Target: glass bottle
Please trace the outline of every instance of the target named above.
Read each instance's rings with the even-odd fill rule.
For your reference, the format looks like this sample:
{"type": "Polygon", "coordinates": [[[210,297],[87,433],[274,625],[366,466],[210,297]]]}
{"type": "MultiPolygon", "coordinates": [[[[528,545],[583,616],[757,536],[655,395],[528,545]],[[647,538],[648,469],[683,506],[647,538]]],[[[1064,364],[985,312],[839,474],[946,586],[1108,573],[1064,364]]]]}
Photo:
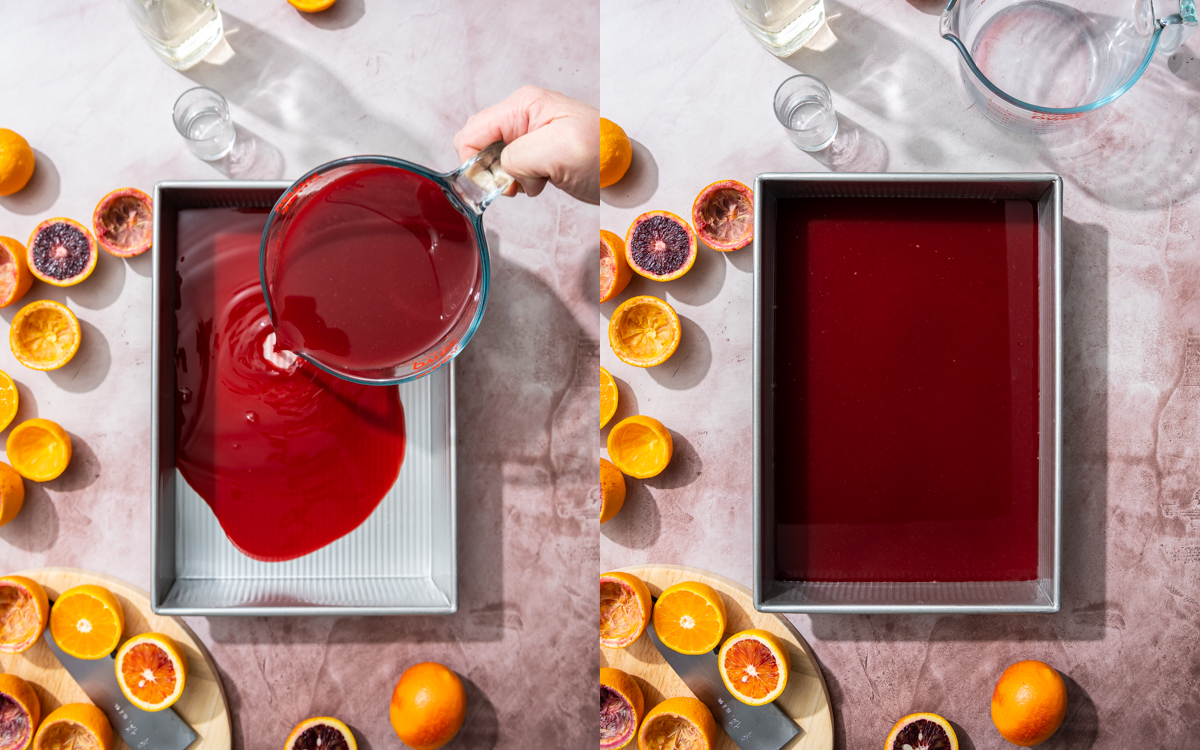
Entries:
{"type": "Polygon", "coordinates": [[[774,55],[783,58],[794,53],[809,41],[825,21],[825,12],[823,0],[731,0],[743,23],[755,38],[774,55]]]}
{"type": "Polygon", "coordinates": [[[206,56],[223,39],[223,26],[220,13],[213,0],[125,0],[126,7],[147,44],[172,67],[178,70],[187,70],[206,56]]]}

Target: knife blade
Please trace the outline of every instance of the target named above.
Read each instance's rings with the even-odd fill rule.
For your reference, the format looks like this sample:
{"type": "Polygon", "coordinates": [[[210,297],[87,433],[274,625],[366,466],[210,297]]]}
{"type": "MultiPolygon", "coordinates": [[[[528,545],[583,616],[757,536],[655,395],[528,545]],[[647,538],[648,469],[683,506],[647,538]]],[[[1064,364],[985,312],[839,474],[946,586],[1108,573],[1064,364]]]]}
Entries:
{"type": "Polygon", "coordinates": [[[147,712],[131,704],[125,697],[116,678],[115,659],[113,654],[94,660],[80,659],[67,654],[57,645],[48,628],[43,632],[47,645],[93,703],[105,713],[115,731],[132,750],[184,750],[198,738],[197,733],[170,708],[156,712],[147,712]]]}
{"type": "Polygon", "coordinates": [[[647,632],[654,646],[697,698],[707,706],[720,726],[742,750],[778,750],[803,731],[797,724],[772,703],[761,706],[751,706],[743,703],[733,696],[725,686],[720,674],[717,654],[712,652],[696,655],[681,654],[663,644],[650,623],[647,627],[647,632]]]}

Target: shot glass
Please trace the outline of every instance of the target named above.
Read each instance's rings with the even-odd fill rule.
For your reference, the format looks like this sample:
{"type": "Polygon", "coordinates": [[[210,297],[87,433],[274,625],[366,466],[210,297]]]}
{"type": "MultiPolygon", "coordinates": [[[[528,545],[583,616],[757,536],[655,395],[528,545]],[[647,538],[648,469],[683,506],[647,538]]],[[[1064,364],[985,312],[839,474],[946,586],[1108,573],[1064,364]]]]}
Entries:
{"type": "Polygon", "coordinates": [[[810,75],[801,74],[786,79],[777,90],[774,99],[774,112],[779,122],[785,127],[792,142],[800,149],[811,152],[823,150],[832,143],[838,133],[838,123],[829,89],[822,81],[810,75]]]}
{"type": "Polygon", "coordinates": [[[235,131],[226,100],[218,91],[205,87],[197,87],[184,92],[176,102],[173,112],[174,125],[187,142],[189,149],[202,160],[211,161],[221,159],[231,151],[235,138],[235,131]]]}

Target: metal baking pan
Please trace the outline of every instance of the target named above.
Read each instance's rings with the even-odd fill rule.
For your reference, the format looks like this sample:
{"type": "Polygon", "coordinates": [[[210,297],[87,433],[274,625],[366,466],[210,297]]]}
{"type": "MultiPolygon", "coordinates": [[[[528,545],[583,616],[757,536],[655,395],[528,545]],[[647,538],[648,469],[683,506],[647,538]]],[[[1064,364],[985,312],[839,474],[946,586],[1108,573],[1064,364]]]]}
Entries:
{"type": "Polygon", "coordinates": [[[794,613],[1044,613],[1059,611],[1060,601],[1061,501],[1061,263],[1062,179],[1056,174],[804,174],[759,174],[755,188],[754,290],[754,605],[759,611],[794,613]],[[1037,202],[1039,300],[1038,503],[1037,579],[1022,581],[936,582],[828,582],[782,580],[775,566],[774,408],[775,252],[778,199],[799,197],[911,197],[1033,200],[1037,202]]]}
{"type": "Polygon", "coordinates": [[[456,547],[455,427],[453,365],[399,387],[406,419],[407,455],[396,483],[368,520],[350,534],[313,553],[288,562],[260,562],[244,556],[229,541],[205,501],[191,489],[176,468],[174,430],[176,324],[175,319],[177,216],[182,209],[217,207],[271,208],[290,182],[224,181],[216,182],[163,182],[156,185],[154,197],[152,407],[152,608],[163,615],[242,615],[246,616],[449,614],[457,610],[456,547]]]}

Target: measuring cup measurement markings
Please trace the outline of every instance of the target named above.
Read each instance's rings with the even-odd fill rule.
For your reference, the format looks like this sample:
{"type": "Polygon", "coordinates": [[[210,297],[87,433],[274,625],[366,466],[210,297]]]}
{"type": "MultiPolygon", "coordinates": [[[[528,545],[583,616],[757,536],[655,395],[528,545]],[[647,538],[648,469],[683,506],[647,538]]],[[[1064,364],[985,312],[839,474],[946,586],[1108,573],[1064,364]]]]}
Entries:
{"type": "Polygon", "coordinates": [[[489,282],[488,249],[480,217],[491,201],[511,188],[514,180],[500,167],[501,142],[487,148],[450,173],[438,173],[410,162],[381,156],[359,156],[328,163],[305,175],[277,201],[264,231],[260,254],[260,280],[279,345],[339,378],[367,384],[395,384],[422,377],[456,356],[471,338],[483,315],[489,282]]]}
{"type": "Polygon", "coordinates": [[[1028,133],[1046,133],[1070,123],[1111,102],[1127,91],[1143,74],[1156,52],[1174,53],[1197,25],[1194,0],[1135,0],[1132,11],[1126,0],[1084,0],[1070,5],[1049,0],[950,0],[941,18],[941,35],[960,50],[960,70],[967,90],[982,111],[1001,125],[1028,133]]]}

